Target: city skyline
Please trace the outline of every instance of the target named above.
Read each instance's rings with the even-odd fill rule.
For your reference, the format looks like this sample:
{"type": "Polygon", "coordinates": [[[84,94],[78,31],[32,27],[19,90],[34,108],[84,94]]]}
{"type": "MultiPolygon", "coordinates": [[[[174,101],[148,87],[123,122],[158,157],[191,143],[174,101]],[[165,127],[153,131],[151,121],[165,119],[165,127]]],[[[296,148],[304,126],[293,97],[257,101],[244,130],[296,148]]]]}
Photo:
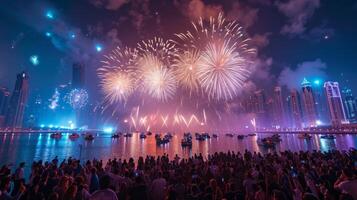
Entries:
{"type": "MultiPolygon", "coordinates": [[[[356,105],[352,92],[356,90],[354,79],[350,72],[357,63],[348,52],[353,51],[355,42],[348,42],[355,29],[347,31],[349,15],[354,16],[355,3],[351,0],[344,4],[315,1],[308,2],[296,0],[259,3],[254,1],[236,2],[229,0],[219,2],[198,0],[183,2],[160,2],[148,1],[143,4],[133,1],[123,2],[115,6],[91,1],[78,3],[43,1],[29,5],[29,9],[16,16],[2,8],[0,23],[10,28],[4,32],[11,45],[7,46],[3,37],[0,48],[11,55],[4,57],[0,85],[11,92],[15,82],[11,75],[25,70],[30,75],[28,97],[25,119],[26,123],[38,126],[44,124],[90,126],[94,123],[115,124],[117,120],[128,120],[135,127],[151,114],[187,127],[188,121],[196,121],[197,128],[201,125],[214,124],[218,121],[227,123],[215,127],[227,126],[235,129],[234,121],[249,123],[252,113],[259,127],[306,127],[327,124],[338,124],[332,112],[334,105],[339,105],[344,121],[355,122],[356,105]],[[322,86],[329,81],[338,82],[342,87],[340,97],[326,97],[326,89],[322,86]],[[73,19],[73,14],[65,8],[69,7],[83,14],[82,8],[97,14],[89,20],[85,15],[73,19]],[[337,52],[331,57],[337,46],[347,44],[343,60],[337,52]],[[336,13],[330,9],[336,6],[345,11],[336,13]],[[215,70],[222,66],[225,71],[223,76],[215,70]],[[121,18],[121,22],[110,24],[101,22],[114,22],[117,17],[121,18]],[[226,60],[221,59],[224,54],[228,55],[226,60]],[[248,98],[254,103],[244,103],[248,98]],[[37,49],[36,41],[43,49],[37,49]],[[303,21],[296,20],[301,14],[303,21]],[[145,68],[144,65],[160,67],[145,68]],[[221,66],[216,63],[223,61],[221,66]]],[[[5,6],[22,10],[22,4],[15,1],[5,6]]]]}

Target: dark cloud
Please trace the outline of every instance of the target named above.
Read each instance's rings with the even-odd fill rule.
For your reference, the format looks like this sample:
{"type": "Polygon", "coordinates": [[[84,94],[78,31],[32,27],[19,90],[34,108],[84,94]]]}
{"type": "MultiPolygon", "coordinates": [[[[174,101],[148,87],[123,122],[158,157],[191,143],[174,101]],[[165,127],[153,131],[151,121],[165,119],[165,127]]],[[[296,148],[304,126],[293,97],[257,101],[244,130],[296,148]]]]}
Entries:
{"type": "Polygon", "coordinates": [[[91,3],[97,7],[102,7],[109,10],[116,10],[118,9],[125,4],[128,3],[129,0],[90,0],[90,4],[91,3]]]}
{"type": "Polygon", "coordinates": [[[192,20],[196,20],[200,18],[208,19],[209,17],[214,16],[212,17],[218,16],[219,13],[223,11],[222,5],[216,4],[205,4],[205,2],[201,0],[175,0],[175,4],[185,16],[192,20]]]}
{"type": "Polygon", "coordinates": [[[297,88],[299,88],[304,77],[305,78],[309,79],[316,78],[326,78],[327,76],[326,71],[327,67],[326,63],[323,62],[319,59],[317,59],[313,61],[306,61],[302,63],[297,65],[296,69],[291,69],[291,67],[286,67],[281,73],[278,80],[280,85],[282,85],[286,86],[290,89],[297,88]]]}
{"type": "Polygon", "coordinates": [[[320,8],[320,0],[290,0],[286,1],[279,1],[275,3],[275,4],[280,12],[286,16],[287,18],[288,23],[283,26],[281,30],[281,34],[286,34],[292,36],[298,35],[304,33],[306,29],[306,24],[308,20],[312,17],[316,9],[320,8]]]}
{"type": "Polygon", "coordinates": [[[247,5],[241,3],[237,1],[233,3],[232,8],[227,14],[227,19],[232,20],[236,20],[241,23],[243,27],[247,28],[251,26],[257,21],[258,13],[259,9],[257,8],[253,8],[247,5]]]}
{"type": "Polygon", "coordinates": [[[309,41],[319,42],[325,40],[327,40],[331,38],[335,35],[335,31],[334,29],[327,26],[327,23],[323,23],[323,24],[317,27],[315,27],[311,29],[305,34],[304,33],[301,37],[304,39],[311,40],[309,41]]]}

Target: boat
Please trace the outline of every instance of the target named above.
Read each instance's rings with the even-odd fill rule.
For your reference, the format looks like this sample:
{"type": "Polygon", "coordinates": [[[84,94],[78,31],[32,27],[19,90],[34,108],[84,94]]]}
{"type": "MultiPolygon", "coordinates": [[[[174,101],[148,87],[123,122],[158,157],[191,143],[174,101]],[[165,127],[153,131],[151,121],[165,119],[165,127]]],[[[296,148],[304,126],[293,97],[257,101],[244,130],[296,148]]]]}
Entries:
{"type": "Polygon", "coordinates": [[[233,137],[235,135],[231,133],[227,133],[226,136],[229,137],[233,137]]]}
{"type": "Polygon", "coordinates": [[[184,147],[192,147],[192,140],[188,138],[183,138],[181,141],[181,146],[184,147]]]}
{"type": "Polygon", "coordinates": [[[218,138],[218,135],[216,134],[212,134],[213,139],[214,138],[218,138]]]}
{"type": "Polygon", "coordinates": [[[148,131],[146,134],[146,135],[151,136],[152,134],[152,132],[148,131]]]}
{"type": "Polygon", "coordinates": [[[141,139],[145,139],[147,136],[146,137],[145,133],[141,133],[140,136],[141,139]]]}
{"type": "Polygon", "coordinates": [[[165,134],[167,135],[163,136],[168,139],[172,139],[173,136],[172,135],[169,131],[168,133],[165,134]]]}
{"type": "Polygon", "coordinates": [[[260,140],[258,140],[258,145],[263,146],[265,148],[275,148],[275,142],[271,139],[273,138],[268,137],[270,138],[264,138],[260,140]]]}
{"type": "Polygon", "coordinates": [[[63,136],[62,135],[61,133],[52,133],[50,136],[51,138],[55,139],[59,139],[63,136]]]}
{"type": "Polygon", "coordinates": [[[256,133],[251,133],[249,134],[247,135],[249,136],[256,136],[256,133]]]}
{"type": "Polygon", "coordinates": [[[195,139],[196,137],[196,140],[200,141],[204,141],[206,139],[205,136],[199,134],[197,135],[196,135],[195,139]]]}
{"type": "Polygon", "coordinates": [[[84,139],[89,141],[94,140],[94,136],[92,134],[88,133],[89,134],[86,134],[84,139]]]}
{"type": "Polygon", "coordinates": [[[156,138],[156,144],[158,145],[162,145],[168,143],[169,143],[169,139],[165,138],[161,139],[163,138],[156,138]]]}
{"type": "Polygon", "coordinates": [[[201,135],[207,139],[210,139],[212,137],[208,134],[210,133],[204,133],[201,135]]]}
{"type": "Polygon", "coordinates": [[[127,137],[132,137],[132,133],[126,133],[122,136],[127,137]]]}
{"type": "Polygon", "coordinates": [[[305,133],[303,134],[299,134],[298,137],[300,139],[310,139],[313,137],[309,134],[305,133]]]}
{"type": "Polygon", "coordinates": [[[239,135],[236,137],[240,140],[244,139],[245,136],[243,135],[239,135]]]}
{"type": "Polygon", "coordinates": [[[116,139],[120,137],[120,134],[116,133],[117,134],[113,134],[112,137],[114,139],[116,139]]]}
{"type": "Polygon", "coordinates": [[[321,135],[320,138],[325,139],[335,139],[336,137],[335,136],[330,134],[325,134],[327,135],[321,135]]]}
{"type": "Polygon", "coordinates": [[[80,137],[80,135],[76,133],[72,133],[69,137],[71,139],[76,139],[80,137]]]}

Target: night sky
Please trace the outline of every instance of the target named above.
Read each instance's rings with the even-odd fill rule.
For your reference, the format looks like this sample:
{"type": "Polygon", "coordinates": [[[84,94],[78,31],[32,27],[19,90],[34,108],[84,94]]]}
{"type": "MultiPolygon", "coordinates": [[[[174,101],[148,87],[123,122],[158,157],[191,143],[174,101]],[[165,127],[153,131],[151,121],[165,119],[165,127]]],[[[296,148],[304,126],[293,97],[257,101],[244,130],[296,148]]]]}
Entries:
{"type": "Polygon", "coordinates": [[[127,0],[66,0],[56,1],[6,0],[1,2],[0,11],[0,86],[6,86],[12,91],[16,73],[26,69],[29,73],[31,78],[31,96],[39,93],[43,96],[49,98],[57,86],[71,81],[71,68],[73,62],[82,62],[86,64],[87,85],[92,94],[99,90],[97,86],[98,81],[95,72],[100,65],[100,61],[105,54],[117,46],[133,46],[142,39],[148,39],[154,36],[160,36],[168,39],[173,38],[173,33],[184,32],[190,25],[190,21],[202,17],[206,18],[223,11],[227,19],[236,19],[244,26],[259,52],[255,70],[251,79],[251,89],[272,87],[278,84],[285,85],[290,88],[298,86],[303,77],[337,81],[343,86],[351,87],[353,91],[357,90],[356,68],[357,64],[357,22],[357,1],[349,0],[338,1],[334,0],[286,0],[282,1],[256,0],[239,1],[235,0],[127,0]],[[37,56],[38,60],[31,60],[30,56],[37,56]]]}

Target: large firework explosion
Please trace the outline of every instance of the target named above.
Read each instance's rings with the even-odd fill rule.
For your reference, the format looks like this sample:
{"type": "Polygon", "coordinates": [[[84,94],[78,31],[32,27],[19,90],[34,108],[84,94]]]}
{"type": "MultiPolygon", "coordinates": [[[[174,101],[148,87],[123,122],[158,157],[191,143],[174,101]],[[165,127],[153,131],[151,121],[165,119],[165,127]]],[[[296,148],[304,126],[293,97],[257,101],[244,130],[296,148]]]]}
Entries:
{"type": "MultiPolygon", "coordinates": [[[[251,64],[256,52],[250,45],[250,40],[246,35],[242,27],[235,21],[227,21],[221,13],[217,18],[212,17],[208,22],[202,19],[192,23],[191,29],[184,33],[175,34],[176,40],[166,40],[157,37],[153,39],[139,42],[135,49],[123,48],[117,48],[110,54],[106,56],[102,66],[98,71],[106,101],[113,105],[128,100],[132,94],[138,93],[142,101],[133,106],[144,106],[143,102],[148,100],[151,104],[145,106],[150,110],[159,109],[154,107],[159,103],[160,109],[164,110],[162,102],[166,102],[171,104],[169,109],[176,113],[179,108],[185,110],[184,106],[188,105],[201,110],[207,108],[204,115],[205,120],[207,118],[206,113],[210,110],[221,119],[218,109],[213,105],[225,105],[228,101],[238,96],[245,82],[249,78],[251,71],[251,64]]],[[[132,100],[137,101],[137,97],[132,100]]]]}

